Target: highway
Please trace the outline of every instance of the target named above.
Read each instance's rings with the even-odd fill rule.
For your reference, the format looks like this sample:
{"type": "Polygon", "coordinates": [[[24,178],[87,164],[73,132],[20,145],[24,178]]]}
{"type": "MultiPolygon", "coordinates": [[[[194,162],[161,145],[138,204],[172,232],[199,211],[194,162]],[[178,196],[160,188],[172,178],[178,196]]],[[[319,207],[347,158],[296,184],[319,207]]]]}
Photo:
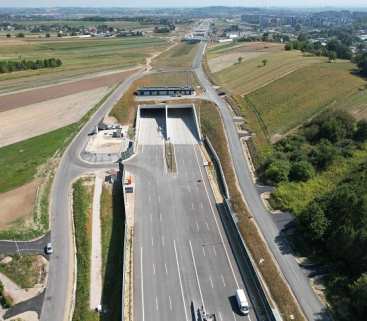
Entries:
{"type": "Polygon", "coordinates": [[[114,167],[118,168],[117,164],[90,164],[82,161],[79,156],[88,138],[88,134],[110,110],[134,81],[142,76],[145,73],[141,69],[120,84],[85,125],[66,150],[62,158],[55,176],[50,196],[51,202],[51,239],[54,249],[54,254],[50,256],[48,280],[40,321],[65,321],[71,319],[69,314],[73,297],[75,262],[74,258],[73,231],[73,227],[71,209],[72,193],[71,186],[73,181],[81,175],[87,173],[99,168],[104,168],[109,169],[114,167]]]}
{"type": "Polygon", "coordinates": [[[185,116],[185,112],[175,110],[169,111],[167,121],[170,134],[170,140],[174,142],[177,170],[176,174],[168,173],[165,165],[163,141],[166,135],[164,112],[145,112],[140,121],[138,154],[125,163],[126,169],[134,174],[135,180],[134,272],[134,320],[145,321],[192,321],[196,309],[203,305],[207,313],[215,313],[218,321],[258,320],[251,295],[251,306],[249,316],[241,316],[238,311],[234,299],[235,290],[244,286],[220,220],[205,170],[192,118],[185,116]]]}
{"type": "Polygon", "coordinates": [[[193,68],[198,79],[210,100],[217,104],[223,121],[228,141],[230,153],[233,161],[234,167],[242,193],[248,205],[249,209],[261,231],[284,276],[303,310],[308,320],[327,320],[328,316],[325,312],[325,307],[319,300],[312,289],[308,278],[296,261],[285,239],[280,236],[280,230],[271,214],[267,211],[253,182],[248,162],[246,161],[241,144],[235,127],[230,109],[226,102],[220,98],[207,77],[202,67],[202,60],[205,53],[206,43],[202,42],[193,63],[193,68]]]}

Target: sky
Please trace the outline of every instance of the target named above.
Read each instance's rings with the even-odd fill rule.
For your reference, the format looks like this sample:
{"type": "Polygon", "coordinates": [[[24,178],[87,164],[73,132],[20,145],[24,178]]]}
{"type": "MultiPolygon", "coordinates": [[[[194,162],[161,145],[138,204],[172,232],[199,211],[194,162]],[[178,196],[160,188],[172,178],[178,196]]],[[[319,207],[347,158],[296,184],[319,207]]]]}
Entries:
{"type": "Polygon", "coordinates": [[[216,5],[239,6],[250,7],[252,6],[263,7],[269,6],[292,7],[367,7],[367,0],[305,0],[301,1],[289,0],[184,0],[186,1],[178,0],[0,0],[0,7],[44,7],[67,6],[101,7],[111,6],[126,7],[194,7],[216,5]]]}

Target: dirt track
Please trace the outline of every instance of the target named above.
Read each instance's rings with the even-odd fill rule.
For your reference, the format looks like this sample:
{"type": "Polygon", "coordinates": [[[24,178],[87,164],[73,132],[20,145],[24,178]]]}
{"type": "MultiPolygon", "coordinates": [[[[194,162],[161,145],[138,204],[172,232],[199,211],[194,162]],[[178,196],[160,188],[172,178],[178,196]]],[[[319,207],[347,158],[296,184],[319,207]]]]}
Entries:
{"type": "Polygon", "coordinates": [[[98,88],[111,86],[124,79],[129,75],[135,71],[130,70],[119,73],[102,76],[90,79],[87,79],[55,85],[44,88],[35,89],[18,93],[11,94],[0,96],[0,112],[7,111],[16,108],[37,103],[86,91],[98,88]]]}

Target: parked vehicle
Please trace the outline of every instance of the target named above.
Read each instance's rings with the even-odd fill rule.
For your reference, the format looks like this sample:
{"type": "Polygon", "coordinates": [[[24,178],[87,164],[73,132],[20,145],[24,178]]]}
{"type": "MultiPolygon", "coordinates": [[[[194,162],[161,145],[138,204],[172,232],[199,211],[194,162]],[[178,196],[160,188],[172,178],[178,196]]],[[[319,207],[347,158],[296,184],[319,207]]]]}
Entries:
{"type": "Polygon", "coordinates": [[[48,242],[45,248],[45,250],[46,254],[51,255],[53,252],[53,248],[52,243],[48,242]]]}
{"type": "Polygon", "coordinates": [[[245,293],[243,289],[237,289],[236,292],[236,299],[239,309],[244,315],[248,315],[249,311],[249,307],[247,299],[245,293]]]}

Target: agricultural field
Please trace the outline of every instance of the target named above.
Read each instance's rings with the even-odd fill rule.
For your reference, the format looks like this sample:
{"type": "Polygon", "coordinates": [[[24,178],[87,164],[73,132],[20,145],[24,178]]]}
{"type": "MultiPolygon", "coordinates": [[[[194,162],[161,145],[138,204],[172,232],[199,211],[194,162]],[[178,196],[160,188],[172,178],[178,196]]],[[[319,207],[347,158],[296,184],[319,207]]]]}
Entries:
{"type": "Polygon", "coordinates": [[[0,39],[0,60],[20,60],[22,59],[33,60],[49,58],[58,58],[62,60],[63,66],[56,68],[49,68],[34,70],[21,71],[10,73],[0,74],[0,85],[6,86],[18,81],[22,78],[29,78],[33,82],[42,76],[47,75],[49,82],[51,74],[54,77],[60,75],[69,75],[74,76],[103,70],[122,69],[144,64],[147,57],[164,49],[168,44],[167,40],[156,37],[138,37],[136,38],[118,38],[102,39],[98,38],[76,39],[29,39],[0,39]]]}
{"type": "Polygon", "coordinates": [[[213,46],[208,50],[207,55],[209,67],[211,72],[215,73],[229,67],[238,62],[238,58],[242,59],[241,63],[242,62],[265,55],[271,53],[275,53],[279,52],[284,51],[284,45],[277,43],[251,42],[247,43],[242,43],[233,42],[225,44],[217,44],[213,46]]]}
{"type": "Polygon", "coordinates": [[[243,98],[238,98],[241,112],[248,122],[250,127],[256,134],[255,140],[259,146],[277,141],[290,131],[316,115],[329,108],[343,109],[353,114],[363,115],[367,110],[366,88],[367,83],[363,78],[353,74],[354,65],[349,62],[340,62],[336,63],[320,63],[305,67],[247,95],[243,98]]]}
{"type": "Polygon", "coordinates": [[[195,56],[198,45],[196,44],[179,43],[173,47],[169,50],[164,52],[157,57],[153,61],[153,67],[160,69],[168,68],[181,69],[186,69],[191,68],[192,62],[195,56]]]}
{"type": "Polygon", "coordinates": [[[232,94],[238,96],[243,96],[270,83],[302,68],[317,63],[327,60],[325,58],[319,57],[304,56],[300,51],[287,51],[281,50],[276,47],[266,49],[266,51],[251,50],[239,53],[237,47],[234,54],[231,50],[223,56],[219,56],[212,59],[208,59],[209,68],[213,68],[212,75],[214,81],[228,90],[232,94]],[[238,63],[238,57],[242,57],[242,62],[238,63]],[[275,52],[267,52],[270,49],[275,52]],[[223,65],[228,67],[221,69],[223,65]]]}

